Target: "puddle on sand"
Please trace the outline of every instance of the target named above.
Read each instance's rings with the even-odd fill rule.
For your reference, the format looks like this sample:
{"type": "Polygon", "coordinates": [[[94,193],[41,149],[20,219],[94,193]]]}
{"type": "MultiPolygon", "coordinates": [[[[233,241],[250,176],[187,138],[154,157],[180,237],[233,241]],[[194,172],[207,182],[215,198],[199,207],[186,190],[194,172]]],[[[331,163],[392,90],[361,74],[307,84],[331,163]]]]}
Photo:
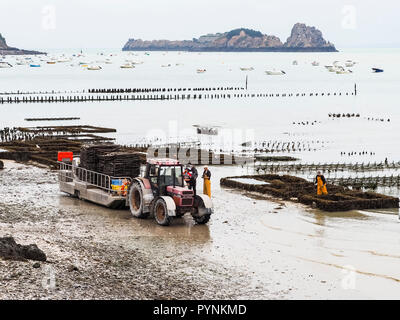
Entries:
{"type": "Polygon", "coordinates": [[[232,178],[229,180],[235,181],[240,183],[256,185],[269,185],[270,183],[263,181],[258,180],[251,178],[232,178]]]}

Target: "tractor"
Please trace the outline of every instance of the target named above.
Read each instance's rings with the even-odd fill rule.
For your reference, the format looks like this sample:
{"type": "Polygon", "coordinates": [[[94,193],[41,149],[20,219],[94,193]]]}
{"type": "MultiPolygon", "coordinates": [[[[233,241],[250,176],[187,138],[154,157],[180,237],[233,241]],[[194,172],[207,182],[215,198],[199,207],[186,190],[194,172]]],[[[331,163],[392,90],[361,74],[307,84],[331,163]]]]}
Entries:
{"type": "Polygon", "coordinates": [[[183,169],[183,165],[176,160],[170,159],[151,159],[147,161],[144,176],[140,177],[134,178],[128,189],[128,195],[126,199],[126,205],[129,206],[132,215],[137,218],[146,218],[153,215],[159,225],[166,226],[170,224],[172,219],[176,217],[181,217],[186,213],[190,212],[193,218],[197,224],[204,224],[208,222],[213,211],[213,205],[211,199],[207,195],[199,194],[194,195],[194,191],[184,186],[183,169]]]}

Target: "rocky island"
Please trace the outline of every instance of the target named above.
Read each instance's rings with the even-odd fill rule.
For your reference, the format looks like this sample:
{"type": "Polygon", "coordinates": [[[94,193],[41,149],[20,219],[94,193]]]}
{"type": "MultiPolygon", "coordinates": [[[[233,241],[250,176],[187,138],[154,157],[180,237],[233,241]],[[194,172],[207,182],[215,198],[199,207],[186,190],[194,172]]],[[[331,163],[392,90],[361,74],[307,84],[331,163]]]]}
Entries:
{"type": "Polygon", "coordinates": [[[217,52],[337,52],[335,46],[323,38],[322,32],[314,27],[307,26],[301,23],[296,23],[293,27],[290,35],[284,44],[277,36],[263,34],[259,31],[243,28],[236,29],[228,32],[203,35],[197,39],[180,41],[160,40],[145,41],[140,39],[129,39],[122,50],[125,51],[194,51],[217,52]]]}
{"type": "Polygon", "coordinates": [[[28,50],[24,50],[16,48],[10,47],[8,46],[4,37],[0,34],[0,55],[31,55],[40,54],[44,54],[46,53],[36,51],[28,50]]]}

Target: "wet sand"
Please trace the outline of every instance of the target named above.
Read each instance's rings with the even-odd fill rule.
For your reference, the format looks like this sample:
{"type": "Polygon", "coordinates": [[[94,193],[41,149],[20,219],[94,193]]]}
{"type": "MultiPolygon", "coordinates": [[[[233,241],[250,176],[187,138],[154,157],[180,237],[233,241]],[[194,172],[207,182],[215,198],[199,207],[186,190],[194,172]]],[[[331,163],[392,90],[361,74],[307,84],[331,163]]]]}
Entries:
{"type": "MultiPolygon", "coordinates": [[[[285,299],[306,298],[321,299],[382,298],[397,299],[400,295],[400,270],[399,223],[397,210],[389,210],[334,213],[324,213],[303,206],[219,187],[219,179],[226,176],[246,173],[246,168],[209,167],[213,174],[212,190],[215,212],[207,226],[194,225],[190,216],[175,220],[170,227],[159,227],[153,219],[141,220],[132,218],[128,210],[110,210],[59,193],[56,173],[43,168],[5,161],[5,169],[0,171],[0,236],[11,235],[21,244],[35,243],[47,254],[48,262],[41,264],[40,268],[33,268],[34,262],[0,261],[0,299],[223,299],[285,299]]],[[[198,190],[202,189],[202,182],[198,181],[198,190]]]]}

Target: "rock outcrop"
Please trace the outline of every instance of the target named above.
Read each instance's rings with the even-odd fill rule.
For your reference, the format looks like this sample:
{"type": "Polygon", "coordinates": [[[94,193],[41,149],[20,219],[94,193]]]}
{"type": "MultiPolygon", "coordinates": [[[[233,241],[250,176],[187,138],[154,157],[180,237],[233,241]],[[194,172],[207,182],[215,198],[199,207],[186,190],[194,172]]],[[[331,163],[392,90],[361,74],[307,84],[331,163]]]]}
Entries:
{"type": "Polygon", "coordinates": [[[259,51],[263,52],[274,51],[337,51],[334,45],[323,39],[321,31],[313,27],[309,27],[304,24],[297,23],[293,28],[291,35],[284,45],[277,36],[263,34],[258,31],[242,28],[223,33],[211,34],[203,35],[197,39],[178,41],[162,40],[144,41],[140,39],[130,39],[123,48],[123,51],[202,51],[259,51]]]}
{"type": "Polygon", "coordinates": [[[36,244],[25,245],[21,245],[16,243],[13,237],[4,237],[0,239],[0,256],[4,259],[11,260],[24,261],[28,260],[45,261],[47,260],[46,254],[38,248],[36,244]]]}
{"type": "Polygon", "coordinates": [[[24,50],[16,48],[10,47],[8,46],[4,37],[0,34],[0,55],[28,55],[43,54],[47,54],[45,53],[36,51],[28,50],[24,50]]]}
{"type": "Polygon", "coordinates": [[[0,49],[8,49],[8,46],[7,46],[5,38],[0,34],[0,49]]]}
{"type": "Polygon", "coordinates": [[[296,23],[293,27],[291,33],[290,37],[289,37],[283,47],[290,48],[320,48],[318,49],[325,48],[335,48],[334,45],[324,39],[322,35],[322,32],[314,27],[309,27],[304,24],[300,23],[296,23]]]}

